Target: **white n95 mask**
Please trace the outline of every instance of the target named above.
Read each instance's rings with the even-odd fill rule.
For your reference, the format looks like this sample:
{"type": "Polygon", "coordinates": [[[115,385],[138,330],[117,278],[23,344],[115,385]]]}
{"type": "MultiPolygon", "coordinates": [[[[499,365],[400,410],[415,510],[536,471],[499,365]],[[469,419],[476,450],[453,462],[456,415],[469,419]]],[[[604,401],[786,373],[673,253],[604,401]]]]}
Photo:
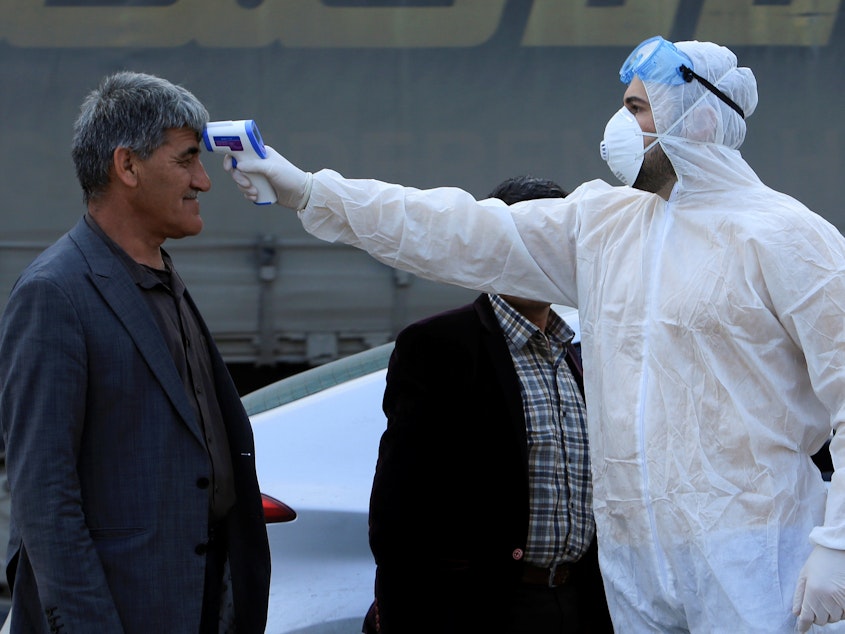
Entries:
{"type": "Polygon", "coordinates": [[[602,159],[607,162],[609,167],[616,177],[625,185],[631,185],[635,182],[641,168],[645,152],[653,146],[656,140],[646,148],[642,147],[644,134],[635,118],[624,106],[623,107],[611,117],[606,126],[603,139],[600,145],[600,151],[602,159]]]}

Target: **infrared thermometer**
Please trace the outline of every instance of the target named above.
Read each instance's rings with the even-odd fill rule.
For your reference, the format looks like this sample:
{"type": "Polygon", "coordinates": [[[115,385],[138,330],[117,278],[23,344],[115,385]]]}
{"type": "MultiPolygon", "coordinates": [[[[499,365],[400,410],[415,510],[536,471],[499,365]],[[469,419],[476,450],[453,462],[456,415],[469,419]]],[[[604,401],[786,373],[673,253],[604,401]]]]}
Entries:
{"type": "MultiPolygon", "coordinates": [[[[203,139],[207,150],[212,152],[232,155],[232,166],[237,167],[237,160],[246,156],[264,159],[268,156],[257,126],[253,119],[240,120],[218,121],[207,123],[203,131],[203,139]]],[[[249,174],[250,180],[258,191],[258,196],[254,203],[261,205],[271,204],[277,202],[277,196],[269,182],[262,174],[249,174]]]]}

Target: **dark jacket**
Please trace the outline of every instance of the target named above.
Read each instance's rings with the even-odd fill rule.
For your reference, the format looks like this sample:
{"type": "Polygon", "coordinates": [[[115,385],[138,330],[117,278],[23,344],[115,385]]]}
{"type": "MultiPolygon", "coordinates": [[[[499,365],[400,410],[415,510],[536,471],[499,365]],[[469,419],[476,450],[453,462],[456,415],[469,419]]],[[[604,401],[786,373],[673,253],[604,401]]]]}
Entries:
{"type": "MultiPolygon", "coordinates": [[[[0,326],[0,418],[6,437],[9,479],[13,493],[9,574],[13,585],[12,632],[198,632],[208,534],[210,464],[204,436],[157,323],[128,271],[102,240],[83,221],[35,260],[15,285],[0,326]]],[[[205,325],[201,324],[210,354],[216,391],[226,425],[232,458],[237,500],[227,522],[231,587],[239,632],[263,632],[266,619],[270,572],[269,548],[256,475],[252,429],[231,379],[205,325]]]]}
{"type": "MultiPolygon", "coordinates": [[[[434,631],[493,631],[500,616],[498,609],[522,574],[521,554],[526,546],[529,509],[528,463],[526,429],[519,382],[508,347],[487,295],[481,295],[474,303],[412,324],[399,334],[390,362],[383,405],[389,423],[381,441],[370,505],[370,543],[377,565],[377,600],[382,624],[393,623],[390,632],[434,631]]],[[[584,600],[597,601],[606,613],[594,549],[582,562],[590,581],[584,600]]],[[[575,349],[571,366],[580,377],[580,366],[575,349]]]]}

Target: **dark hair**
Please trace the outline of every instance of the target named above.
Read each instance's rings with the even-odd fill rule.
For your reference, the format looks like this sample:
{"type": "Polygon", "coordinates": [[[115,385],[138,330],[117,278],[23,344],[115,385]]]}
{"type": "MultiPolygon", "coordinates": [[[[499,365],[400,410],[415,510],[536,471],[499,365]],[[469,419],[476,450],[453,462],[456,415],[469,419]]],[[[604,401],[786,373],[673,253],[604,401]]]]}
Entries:
{"type": "Polygon", "coordinates": [[[510,178],[502,182],[487,197],[500,199],[509,205],[520,201],[543,198],[564,198],[569,194],[559,185],[553,181],[525,175],[510,178]]]}

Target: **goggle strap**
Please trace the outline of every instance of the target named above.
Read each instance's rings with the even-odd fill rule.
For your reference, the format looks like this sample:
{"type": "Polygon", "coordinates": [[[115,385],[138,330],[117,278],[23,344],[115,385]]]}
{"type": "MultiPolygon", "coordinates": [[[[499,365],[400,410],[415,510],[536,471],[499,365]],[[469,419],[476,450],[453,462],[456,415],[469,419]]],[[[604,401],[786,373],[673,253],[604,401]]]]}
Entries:
{"type": "Polygon", "coordinates": [[[715,86],[703,77],[697,74],[691,69],[685,65],[681,65],[679,69],[685,81],[690,83],[695,78],[701,83],[710,91],[740,115],[744,120],[745,118],[744,111],[731,99],[715,86]]]}

